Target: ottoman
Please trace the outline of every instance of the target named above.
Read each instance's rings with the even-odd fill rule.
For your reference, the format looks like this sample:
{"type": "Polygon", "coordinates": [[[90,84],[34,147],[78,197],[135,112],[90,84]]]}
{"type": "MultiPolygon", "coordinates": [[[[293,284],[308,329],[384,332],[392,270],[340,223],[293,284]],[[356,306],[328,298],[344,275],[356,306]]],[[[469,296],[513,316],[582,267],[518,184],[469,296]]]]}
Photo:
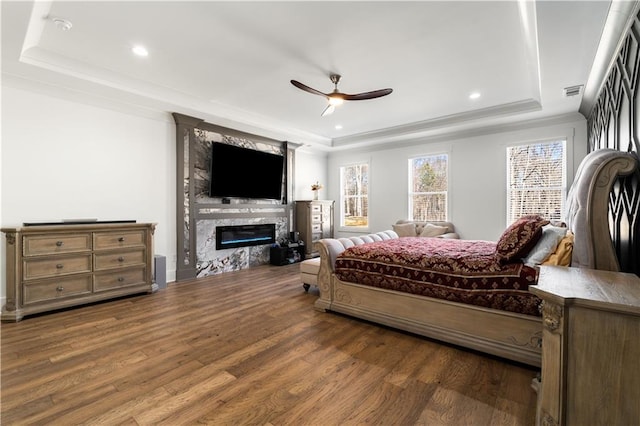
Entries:
{"type": "Polygon", "coordinates": [[[319,271],[320,265],[320,257],[303,260],[300,264],[300,277],[306,293],[312,284],[317,286],[317,276],[319,271]]]}

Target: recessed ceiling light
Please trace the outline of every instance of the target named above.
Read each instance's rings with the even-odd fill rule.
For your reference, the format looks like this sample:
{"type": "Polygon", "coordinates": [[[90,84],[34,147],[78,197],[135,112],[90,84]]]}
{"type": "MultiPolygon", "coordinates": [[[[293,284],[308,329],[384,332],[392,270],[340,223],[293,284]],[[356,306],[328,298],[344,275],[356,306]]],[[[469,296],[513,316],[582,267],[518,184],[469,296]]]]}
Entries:
{"type": "Polygon", "coordinates": [[[342,125],[338,124],[339,125],[335,125],[335,128],[336,130],[340,130],[344,127],[342,125]]]}
{"type": "Polygon", "coordinates": [[[147,50],[144,46],[140,45],[137,45],[132,48],[132,52],[138,56],[146,57],[149,54],[147,50]]]}
{"type": "Polygon", "coordinates": [[[477,99],[482,95],[478,92],[474,92],[469,95],[469,99],[477,99]]]}
{"type": "Polygon", "coordinates": [[[57,28],[62,31],[66,31],[70,30],[73,26],[71,22],[65,19],[59,18],[52,18],[52,20],[56,27],[57,28]]]}

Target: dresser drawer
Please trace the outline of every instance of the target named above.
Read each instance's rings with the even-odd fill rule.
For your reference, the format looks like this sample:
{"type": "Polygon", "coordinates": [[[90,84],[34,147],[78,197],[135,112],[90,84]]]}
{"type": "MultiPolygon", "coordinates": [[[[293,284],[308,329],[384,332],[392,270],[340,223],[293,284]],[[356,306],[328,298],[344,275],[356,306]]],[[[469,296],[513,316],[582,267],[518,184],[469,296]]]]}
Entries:
{"type": "Polygon", "coordinates": [[[99,291],[108,290],[135,285],[141,285],[145,283],[145,276],[146,268],[138,268],[136,269],[126,269],[121,271],[98,274],[95,275],[94,284],[94,291],[99,291]]]}
{"type": "Polygon", "coordinates": [[[79,276],[68,277],[57,279],[52,279],[44,281],[37,281],[23,284],[23,304],[29,304],[57,300],[73,296],[92,293],[92,279],[91,275],[81,275],[79,276]]]}
{"type": "Polygon", "coordinates": [[[103,250],[112,249],[144,246],[146,241],[146,232],[143,230],[136,230],[132,231],[108,232],[98,232],[94,233],[93,241],[95,250],[103,250]]]}
{"type": "Polygon", "coordinates": [[[60,276],[63,276],[71,274],[89,272],[91,271],[91,254],[79,255],[60,256],[45,258],[32,258],[24,260],[24,281],[60,276]]]}
{"type": "Polygon", "coordinates": [[[91,250],[91,233],[84,233],[82,234],[69,234],[49,235],[25,236],[23,240],[23,246],[24,256],[30,256],[79,252],[91,250]]]}
{"type": "Polygon", "coordinates": [[[94,270],[99,271],[138,265],[144,265],[146,260],[145,250],[143,247],[142,249],[125,251],[120,251],[112,253],[96,253],[95,256],[94,270]]]}

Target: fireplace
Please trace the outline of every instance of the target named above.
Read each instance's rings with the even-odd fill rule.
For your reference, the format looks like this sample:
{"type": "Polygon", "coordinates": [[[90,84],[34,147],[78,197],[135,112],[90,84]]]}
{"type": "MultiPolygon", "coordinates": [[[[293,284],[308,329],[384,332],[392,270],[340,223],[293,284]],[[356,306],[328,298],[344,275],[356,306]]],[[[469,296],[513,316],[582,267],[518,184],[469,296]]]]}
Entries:
{"type": "Polygon", "coordinates": [[[259,245],[271,244],[275,242],[275,224],[257,224],[253,225],[221,226],[216,227],[216,250],[259,245]]]}

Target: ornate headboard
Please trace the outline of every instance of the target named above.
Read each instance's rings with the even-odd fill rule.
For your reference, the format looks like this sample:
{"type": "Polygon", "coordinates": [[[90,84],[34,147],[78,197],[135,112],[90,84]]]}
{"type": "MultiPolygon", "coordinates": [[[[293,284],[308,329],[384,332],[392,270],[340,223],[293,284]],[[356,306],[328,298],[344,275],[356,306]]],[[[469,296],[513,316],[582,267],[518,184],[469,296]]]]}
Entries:
{"type": "Polygon", "coordinates": [[[619,271],[620,267],[609,229],[609,198],[614,183],[619,176],[624,176],[633,173],[637,166],[638,160],[637,156],[633,153],[610,149],[599,149],[588,154],[581,163],[577,171],[575,179],[567,195],[566,218],[567,225],[574,234],[574,244],[571,266],[612,271],[619,271]]]}

